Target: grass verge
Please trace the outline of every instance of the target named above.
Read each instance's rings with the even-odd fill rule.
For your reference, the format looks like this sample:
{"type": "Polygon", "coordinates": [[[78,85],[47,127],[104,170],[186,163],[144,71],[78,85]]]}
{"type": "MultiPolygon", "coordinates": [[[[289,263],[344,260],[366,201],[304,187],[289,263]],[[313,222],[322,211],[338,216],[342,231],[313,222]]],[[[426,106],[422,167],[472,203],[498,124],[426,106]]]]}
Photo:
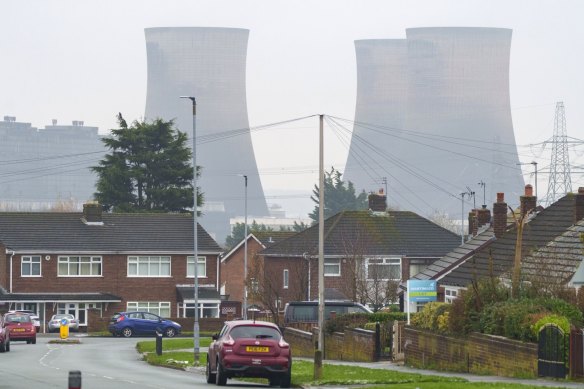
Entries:
{"type": "MultiPolygon", "coordinates": [[[[471,383],[457,382],[426,382],[424,383],[408,383],[392,385],[390,389],[465,389],[469,388],[488,389],[513,389],[542,388],[542,386],[536,386],[519,384],[505,383],[491,383],[475,382],[471,383]]],[[[389,387],[380,385],[378,386],[370,386],[366,389],[386,389],[389,387]]],[[[554,388],[547,387],[547,389],[552,389],[554,388]]]]}
{"type": "MultiPolygon", "coordinates": [[[[194,349],[194,340],[191,338],[163,338],[163,342],[162,346],[163,352],[169,351],[180,350],[194,349]]],[[[139,353],[155,352],[156,348],[156,341],[152,341],[141,341],[137,343],[136,347],[139,353]]],[[[211,337],[201,337],[200,340],[200,347],[208,347],[211,342],[211,337]]]]}

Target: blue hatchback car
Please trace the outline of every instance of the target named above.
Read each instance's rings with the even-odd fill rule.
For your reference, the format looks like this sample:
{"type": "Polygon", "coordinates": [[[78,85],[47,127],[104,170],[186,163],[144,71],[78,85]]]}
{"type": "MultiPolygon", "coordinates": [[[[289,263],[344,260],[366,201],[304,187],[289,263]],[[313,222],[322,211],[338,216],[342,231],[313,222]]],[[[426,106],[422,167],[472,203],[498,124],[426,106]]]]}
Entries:
{"type": "Polygon", "coordinates": [[[120,312],[115,314],[110,320],[108,328],[109,332],[114,336],[132,337],[134,335],[147,335],[154,336],[158,330],[165,336],[170,338],[175,336],[181,332],[181,325],[173,321],[169,320],[148,312],[120,312]]]}

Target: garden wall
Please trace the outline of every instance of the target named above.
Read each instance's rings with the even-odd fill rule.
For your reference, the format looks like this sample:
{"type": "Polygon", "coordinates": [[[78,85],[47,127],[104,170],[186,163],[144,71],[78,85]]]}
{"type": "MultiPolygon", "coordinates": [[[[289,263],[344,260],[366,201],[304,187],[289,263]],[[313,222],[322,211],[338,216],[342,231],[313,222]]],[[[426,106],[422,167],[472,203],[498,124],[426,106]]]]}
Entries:
{"type": "Polygon", "coordinates": [[[405,363],[409,366],[478,374],[485,374],[510,377],[520,377],[525,378],[538,376],[538,365],[537,344],[517,341],[501,337],[474,333],[467,338],[447,336],[406,326],[404,333],[405,343],[405,363]]]}
{"type": "MultiPolygon", "coordinates": [[[[376,361],[375,346],[375,332],[361,329],[351,329],[347,328],[343,334],[338,332],[325,335],[325,359],[351,361],[361,361],[365,362],[376,361]]],[[[314,357],[314,352],[318,337],[318,328],[313,328],[313,333],[287,327],[284,332],[284,336],[286,340],[291,346],[293,356],[306,357],[310,358],[314,357]]]]}

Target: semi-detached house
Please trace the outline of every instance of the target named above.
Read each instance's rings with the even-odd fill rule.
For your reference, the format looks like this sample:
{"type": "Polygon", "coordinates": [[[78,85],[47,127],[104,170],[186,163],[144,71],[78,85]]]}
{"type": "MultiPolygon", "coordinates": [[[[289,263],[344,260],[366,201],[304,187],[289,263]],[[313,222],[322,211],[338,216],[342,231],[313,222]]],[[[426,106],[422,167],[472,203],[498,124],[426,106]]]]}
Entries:
{"type": "MultiPolygon", "coordinates": [[[[130,214],[102,213],[100,204],[87,203],[82,213],[0,213],[0,313],[12,309],[29,309],[38,313],[44,326],[49,318],[55,313],[72,313],[79,319],[81,326],[87,326],[88,308],[97,308],[103,317],[107,317],[118,311],[133,310],[145,310],[167,317],[194,317],[194,278],[195,268],[193,236],[194,224],[191,214],[134,213],[130,214]]],[[[198,231],[198,257],[196,262],[199,288],[198,296],[200,317],[219,317],[219,255],[222,249],[200,225],[198,231]]]]}

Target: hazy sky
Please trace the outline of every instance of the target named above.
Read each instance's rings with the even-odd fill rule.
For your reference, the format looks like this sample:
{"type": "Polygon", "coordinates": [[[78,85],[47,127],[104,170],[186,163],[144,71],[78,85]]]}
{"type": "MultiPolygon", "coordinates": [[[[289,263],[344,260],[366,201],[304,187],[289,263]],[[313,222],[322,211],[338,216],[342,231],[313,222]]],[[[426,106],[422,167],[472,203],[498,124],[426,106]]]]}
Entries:
{"type": "MultiPolygon", "coordinates": [[[[405,38],[405,29],[410,27],[451,26],[503,27],[513,29],[510,75],[512,112],[517,143],[524,146],[551,138],[556,101],[565,101],[568,135],[584,139],[584,1],[493,1],[438,1],[352,1],[334,0],[318,1],[170,0],[78,1],[54,0],[48,1],[0,0],[0,117],[9,114],[40,128],[57,118],[61,124],[80,119],[104,132],[115,126],[115,115],[121,111],[128,120],[144,116],[146,89],[146,54],[143,28],[164,26],[202,26],[246,28],[250,30],[247,67],[247,97],[250,125],[255,126],[320,113],[353,119],[355,106],[356,76],[354,39],[405,38]]],[[[278,193],[285,198],[268,200],[285,204],[292,199],[283,195],[301,191],[308,193],[317,179],[318,149],[317,118],[252,134],[263,187],[270,194],[278,193]]],[[[328,130],[325,134],[325,164],[342,169],[348,152],[328,130]]],[[[527,162],[537,159],[543,167],[550,152],[541,154],[541,146],[519,148],[520,160],[527,162]]],[[[573,175],[573,187],[584,185],[582,173],[573,175]]],[[[575,161],[584,151],[584,146],[578,146],[570,157],[575,161]]],[[[526,166],[526,182],[533,183],[532,166],[526,166]]],[[[544,189],[545,175],[540,173],[540,194],[544,189]]]]}

